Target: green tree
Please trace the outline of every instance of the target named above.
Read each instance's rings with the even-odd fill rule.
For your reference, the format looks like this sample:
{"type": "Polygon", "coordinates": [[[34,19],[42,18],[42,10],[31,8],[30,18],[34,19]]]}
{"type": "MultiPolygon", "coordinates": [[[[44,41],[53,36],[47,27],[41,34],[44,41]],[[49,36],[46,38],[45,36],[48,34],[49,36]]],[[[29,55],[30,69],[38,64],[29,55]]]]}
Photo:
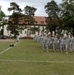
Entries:
{"type": "Polygon", "coordinates": [[[33,7],[26,5],[28,6],[24,7],[25,16],[26,15],[34,16],[35,15],[35,11],[38,10],[34,7],[33,7]]]}
{"type": "Polygon", "coordinates": [[[23,30],[24,26],[20,25],[19,22],[22,16],[24,17],[24,15],[20,13],[14,13],[9,17],[9,21],[8,24],[9,24],[7,28],[7,30],[10,30],[12,35],[13,33],[15,38],[17,34],[18,36],[19,34],[19,30],[23,30]]]}
{"type": "Polygon", "coordinates": [[[14,37],[17,37],[15,36],[19,34],[18,30],[20,29],[19,23],[18,23],[21,16],[22,16],[24,15],[20,12],[23,11],[19,8],[19,4],[18,6],[15,2],[11,2],[10,5],[12,7],[8,8],[8,11],[13,11],[12,15],[9,17],[9,21],[8,24],[9,24],[7,28],[7,29],[11,31],[12,34],[14,34],[14,37]],[[16,13],[16,11],[17,11],[17,12],[16,13]]]}
{"type": "Polygon", "coordinates": [[[3,35],[3,29],[5,24],[5,20],[4,22],[3,17],[5,17],[5,14],[1,9],[0,14],[0,28],[2,28],[0,31],[0,35],[3,35]]]}
{"type": "Polygon", "coordinates": [[[1,10],[0,17],[0,22],[2,19],[5,15],[6,14],[2,11],[1,10]]]}
{"type": "MultiPolygon", "coordinates": [[[[34,19],[33,16],[36,10],[34,7],[30,7],[31,8],[29,14],[24,14],[19,11],[22,10],[19,8],[19,5],[17,5],[15,2],[10,3],[10,5],[12,7],[8,8],[8,11],[13,11],[13,12],[9,19],[10,21],[9,21],[9,24],[7,28],[8,30],[10,30],[12,34],[13,33],[15,37],[16,35],[18,35],[19,33],[18,31],[19,29],[24,29],[24,27],[26,27],[26,24],[28,26],[30,25],[30,26],[33,25],[34,22],[34,19]],[[19,25],[20,19],[23,23],[22,23],[23,25],[19,25]],[[16,12],[16,11],[18,11],[16,12]],[[20,9],[20,10],[19,9],[20,9]],[[23,21],[24,21],[24,22],[23,21]],[[25,25],[25,26],[24,26],[25,25]]],[[[26,9],[26,10],[28,10],[26,9]]]]}
{"type": "Polygon", "coordinates": [[[68,31],[69,30],[72,34],[74,37],[74,0],[63,0],[63,3],[61,4],[62,8],[62,15],[64,28],[68,31]]]}
{"type": "Polygon", "coordinates": [[[9,12],[13,11],[13,13],[17,11],[20,12],[22,11],[18,4],[14,2],[12,2],[11,1],[10,6],[8,9],[9,12]]]}
{"type": "Polygon", "coordinates": [[[59,16],[59,14],[60,10],[58,5],[57,4],[54,0],[51,0],[51,2],[48,2],[46,6],[45,4],[45,10],[48,15],[48,17],[46,21],[48,26],[46,27],[50,30],[49,31],[53,32],[51,31],[56,31],[56,29],[59,25],[59,19],[60,21],[59,16]]]}
{"type": "MultiPolygon", "coordinates": [[[[31,25],[34,25],[35,20],[33,17],[34,16],[37,9],[34,7],[33,7],[26,5],[28,6],[24,7],[25,16],[24,19],[26,25],[27,23],[27,29],[28,29],[27,33],[27,37],[29,37],[32,30],[31,27],[31,25]]],[[[34,27],[35,27],[36,26],[34,26],[34,27]]]]}

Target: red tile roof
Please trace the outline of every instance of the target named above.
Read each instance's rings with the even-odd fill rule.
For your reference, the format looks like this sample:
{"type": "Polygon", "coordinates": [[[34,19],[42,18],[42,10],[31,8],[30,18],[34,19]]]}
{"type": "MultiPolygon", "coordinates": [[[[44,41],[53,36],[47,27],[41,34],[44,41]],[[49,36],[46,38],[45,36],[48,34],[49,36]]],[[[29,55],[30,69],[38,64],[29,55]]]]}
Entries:
{"type": "MultiPolygon", "coordinates": [[[[39,26],[38,25],[44,26],[42,25],[47,25],[46,22],[46,17],[40,16],[36,16],[32,17],[35,19],[34,25],[35,25],[39,26]]],[[[18,24],[23,25],[21,24],[25,24],[24,17],[20,17],[22,18],[19,18],[19,20],[18,24]]],[[[9,19],[9,21],[12,21],[12,19],[9,19]]]]}
{"type": "Polygon", "coordinates": [[[35,22],[34,24],[39,25],[47,25],[46,22],[46,17],[38,16],[34,16],[35,22]]]}

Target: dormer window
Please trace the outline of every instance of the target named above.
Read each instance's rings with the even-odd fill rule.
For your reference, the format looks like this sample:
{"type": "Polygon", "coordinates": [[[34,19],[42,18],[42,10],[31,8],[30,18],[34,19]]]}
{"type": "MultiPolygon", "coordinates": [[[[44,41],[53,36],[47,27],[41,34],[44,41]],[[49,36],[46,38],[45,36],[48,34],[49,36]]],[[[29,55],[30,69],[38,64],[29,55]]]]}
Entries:
{"type": "Polygon", "coordinates": [[[38,23],[38,21],[35,21],[35,23],[38,23]]]}
{"type": "Polygon", "coordinates": [[[41,23],[44,23],[44,21],[41,21],[41,23]]]}

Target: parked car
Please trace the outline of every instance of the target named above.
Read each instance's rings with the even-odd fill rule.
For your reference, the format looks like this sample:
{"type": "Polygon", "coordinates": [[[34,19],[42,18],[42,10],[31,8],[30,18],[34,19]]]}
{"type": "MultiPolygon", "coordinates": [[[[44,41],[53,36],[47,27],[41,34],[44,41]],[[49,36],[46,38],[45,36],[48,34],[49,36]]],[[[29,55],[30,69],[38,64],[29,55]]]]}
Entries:
{"type": "Polygon", "coordinates": [[[8,36],[2,35],[0,35],[0,39],[6,39],[7,37],[8,36]]]}

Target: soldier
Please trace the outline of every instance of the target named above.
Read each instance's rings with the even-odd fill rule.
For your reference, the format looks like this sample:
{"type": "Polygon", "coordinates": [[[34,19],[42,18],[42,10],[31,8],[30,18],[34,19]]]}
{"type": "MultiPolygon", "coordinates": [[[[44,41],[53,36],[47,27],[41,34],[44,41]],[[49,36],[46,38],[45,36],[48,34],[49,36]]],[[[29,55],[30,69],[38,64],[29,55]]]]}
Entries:
{"type": "Polygon", "coordinates": [[[42,46],[42,42],[43,36],[41,34],[39,41],[41,48],[42,46]]]}
{"type": "Polygon", "coordinates": [[[56,34],[53,38],[52,36],[52,40],[53,52],[57,51],[56,50],[57,40],[58,40],[56,34]]]}
{"type": "Polygon", "coordinates": [[[73,51],[74,53],[74,37],[72,37],[73,41],[73,46],[72,44],[73,51]]]}
{"type": "Polygon", "coordinates": [[[70,38],[69,40],[68,36],[65,36],[65,42],[64,40],[65,47],[65,51],[67,55],[68,53],[68,51],[69,47],[68,49],[69,45],[70,38]]]}
{"type": "Polygon", "coordinates": [[[69,49],[71,53],[73,49],[73,39],[71,35],[70,37],[69,40],[70,38],[69,45],[69,49]]]}
{"type": "Polygon", "coordinates": [[[46,40],[45,46],[46,46],[47,51],[48,53],[48,48],[49,50],[51,40],[50,35],[47,35],[46,40]]]}
{"type": "Polygon", "coordinates": [[[36,43],[36,34],[33,38],[33,39],[36,43]]]}
{"type": "Polygon", "coordinates": [[[41,43],[43,50],[45,48],[46,38],[46,37],[47,36],[43,35],[41,43]]]}
{"type": "Polygon", "coordinates": [[[16,37],[17,39],[17,43],[19,40],[19,35],[17,35],[16,37]]]}
{"type": "Polygon", "coordinates": [[[37,35],[37,42],[39,42],[39,35],[37,35]]]}
{"type": "Polygon", "coordinates": [[[59,40],[60,44],[60,51],[62,52],[64,50],[65,46],[64,41],[65,41],[63,35],[62,35],[59,40]]]}
{"type": "Polygon", "coordinates": [[[61,36],[57,35],[57,49],[60,49],[60,37],[61,36]]]}

